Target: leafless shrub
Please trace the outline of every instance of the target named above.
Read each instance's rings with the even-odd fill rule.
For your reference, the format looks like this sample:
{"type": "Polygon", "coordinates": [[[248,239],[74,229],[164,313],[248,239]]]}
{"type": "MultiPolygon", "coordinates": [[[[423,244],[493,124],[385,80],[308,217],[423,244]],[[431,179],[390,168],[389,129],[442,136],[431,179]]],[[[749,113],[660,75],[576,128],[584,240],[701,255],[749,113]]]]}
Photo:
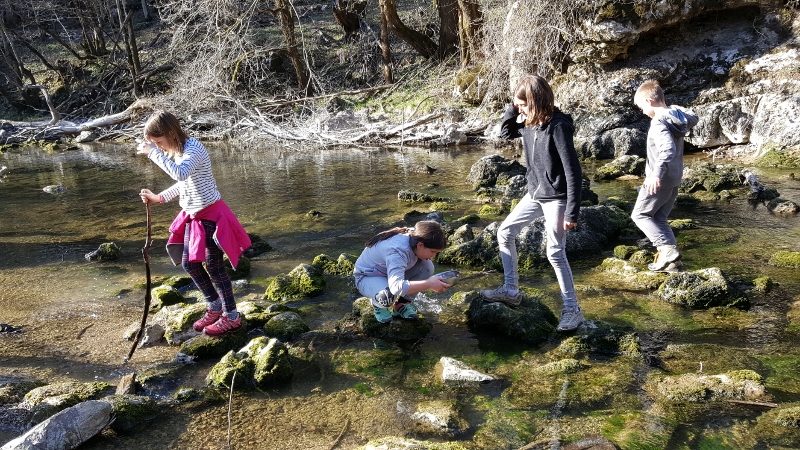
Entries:
{"type": "Polygon", "coordinates": [[[564,70],[569,61],[569,50],[577,39],[576,30],[580,21],[592,18],[600,3],[596,0],[564,0],[556,2],[544,0],[516,0],[510,3],[484,0],[485,21],[482,53],[486,56],[481,68],[484,79],[488,80],[487,93],[483,101],[491,103],[507,98],[510,86],[525,73],[535,73],[547,78],[564,70]]]}

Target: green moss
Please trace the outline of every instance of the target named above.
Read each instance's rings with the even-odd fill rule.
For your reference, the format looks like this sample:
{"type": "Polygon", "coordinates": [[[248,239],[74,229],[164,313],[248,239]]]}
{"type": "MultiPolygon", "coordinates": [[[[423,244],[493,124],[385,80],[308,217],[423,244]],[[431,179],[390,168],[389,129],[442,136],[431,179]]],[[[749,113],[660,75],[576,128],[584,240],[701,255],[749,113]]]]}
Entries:
{"type": "Polygon", "coordinates": [[[766,294],[770,292],[777,285],[770,277],[764,276],[766,277],[760,277],[753,280],[753,287],[752,291],[762,294],[766,294]]]}
{"type": "Polygon", "coordinates": [[[800,406],[793,406],[795,407],[781,408],[777,413],[774,422],[778,425],[785,427],[793,427],[800,428],[800,406]]]}
{"type": "Polygon", "coordinates": [[[454,208],[452,204],[446,201],[435,201],[430,205],[430,209],[433,211],[446,211],[454,209],[454,208]]]}
{"type": "Polygon", "coordinates": [[[792,149],[786,149],[781,145],[773,143],[762,144],[762,149],[766,148],[767,150],[764,154],[756,159],[753,164],[760,167],[792,168],[800,168],[800,147],[792,149]]]}
{"type": "Polygon", "coordinates": [[[302,264],[293,270],[287,275],[281,275],[271,278],[264,295],[264,298],[274,301],[285,301],[313,297],[323,293],[326,285],[326,281],[322,271],[312,265],[302,264]]]}
{"type": "Polygon", "coordinates": [[[614,248],[613,252],[615,257],[622,260],[626,260],[630,258],[633,253],[640,249],[636,246],[623,245],[619,245],[614,248]]]}
{"type": "Polygon", "coordinates": [[[699,227],[694,223],[692,219],[675,219],[668,221],[670,227],[674,230],[679,231],[684,230],[695,229],[699,227]]]}
{"type": "Polygon", "coordinates": [[[738,370],[726,372],[726,375],[732,380],[738,382],[749,380],[759,383],[763,383],[763,377],[754,371],[747,369],[741,369],[743,370],[738,370]]]}
{"type": "Polygon", "coordinates": [[[786,251],[778,251],[772,255],[769,261],[769,264],[774,266],[781,267],[786,267],[795,269],[800,268],[800,252],[786,251]]]}
{"type": "Polygon", "coordinates": [[[485,217],[492,218],[500,216],[504,214],[504,210],[502,206],[492,205],[486,205],[482,206],[478,214],[481,217],[485,217]]]}
{"type": "Polygon", "coordinates": [[[347,254],[341,254],[335,261],[329,255],[321,254],[314,258],[312,265],[320,270],[327,275],[352,276],[354,268],[354,264],[357,258],[355,255],[347,254]]]}
{"type": "Polygon", "coordinates": [[[480,221],[480,216],[475,214],[471,214],[459,218],[455,221],[467,224],[474,224],[480,221]]]}

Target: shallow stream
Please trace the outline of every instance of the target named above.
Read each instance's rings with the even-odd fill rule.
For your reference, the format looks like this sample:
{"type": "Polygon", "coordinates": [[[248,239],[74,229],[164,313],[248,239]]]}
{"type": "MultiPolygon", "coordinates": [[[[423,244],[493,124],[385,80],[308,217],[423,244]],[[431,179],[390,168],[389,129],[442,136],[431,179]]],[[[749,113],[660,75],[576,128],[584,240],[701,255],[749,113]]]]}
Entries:
{"type": "MultiPolygon", "coordinates": [[[[0,375],[51,381],[106,381],[114,386],[121,375],[171,361],[177,349],[165,345],[137,350],[129,366],[122,363],[131,343],[122,339],[123,330],[140,318],[144,272],[140,251],[145,235],[145,208],[137,194],[144,186],[156,192],[172,183],[162,171],[143,157],[135,157],[133,145],[97,144],[49,152],[35,147],[15,148],[0,154],[0,164],[10,168],[0,185],[0,322],[23,327],[23,334],[0,335],[0,375]],[[122,247],[122,259],[111,262],[87,262],[83,256],[107,241],[122,247]],[[46,185],[63,185],[63,192],[53,194],[42,191],[46,185]]],[[[580,391],[563,404],[525,410],[508,407],[501,393],[513,380],[514,366],[554,348],[555,341],[536,349],[474,334],[456,321],[438,321],[441,305],[453,292],[421,297],[419,305],[427,320],[435,322],[432,334],[411,349],[400,349],[367,339],[320,339],[321,368],[310,375],[297,374],[291,386],[271,392],[235,393],[232,403],[230,449],[300,449],[355,448],[374,438],[390,435],[443,439],[419,434],[402,410],[411,402],[441,397],[457,404],[469,427],[451,438],[470,448],[518,448],[531,441],[602,434],[613,439],[628,415],[648,415],[648,399],[636,385],[643,366],[633,363],[631,383],[610,382],[602,402],[580,402],[580,391]],[[442,356],[452,356],[505,380],[476,393],[443,392],[433,379],[433,365],[442,356]]],[[[320,254],[360,253],[364,242],[377,232],[400,224],[411,210],[427,212],[430,204],[399,203],[396,192],[404,188],[448,198],[452,209],[444,211],[446,221],[478,212],[481,206],[465,180],[471,166],[483,155],[508,152],[484,145],[459,149],[247,150],[210,145],[219,191],[247,229],[265,239],[274,249],[252,260],[251,282],[239,298],[256,298],[263,294],[267,277],[286,272],[320,254]]],[[[674,210],[672,218],[692,218],[700,228],[679,233],[679,242],[687,270],[719,266],[729,277],[746,281],[767,275],[779,284],[770,294],[757,298],[748,312],[690,311],[657,300],[650,292],[620,289],[615,280],[593,270],[612,250],[572,263],[580,298],[587,319],[634,327],[653,352],[672,344],[711,344],[749,361],[756,367],[706,367],[708,371],[751,368],[761,374],[775,403],[800,402],[800,330],[790,322],[792,304],[800,301],[798,271],[768,266],[769,257],[777,250],[800,251],[800,217],[771,215],[763,204],[750,204],[742,197],[674,210]]],[[[191,407],[174,407],[133,433],[103,432],[80,448],[137,448],[160,449],[228,448],[228,403],[223,401],[191,407]]],[[[708,416],[690,414],[670,432],[667,448],[798,448],[800,440],[784,447],[763,447],[753,425],[764,408],[740,405],[708,416]]],[[[298,305],[311,329],[329,329],[352,308],[353,286],[344,279],[318,298],[298,305]]],[[[150,252],[153,277],[183,273],[170,264],[163,248],[169,224],[179,208],[176,202],[152,207],[154,244],[150,252]]],[[[800,204],[800,183],[786,171],[758,169],[760,182],[800,204]]],[[[550,293],[547,305],[558,313],[557,284],[550,268],[523,275],[522,284],[550,293]]],[[[633,202],[637,181],[591,183],[601,200],[613,196],[633,202]]],[[[498,272],[463,280],[452,291],[494,287],[502,281],[498,272]]],[[[201,388],[211,362],[201,362],[184,371],[181,385],[201,388]]],[[[12,424],[0,421],[0,445],[15,436],[12,424]]],[[[679,363],[691,368],[703,362],[698,359],[679,363]]],[[[503,218],[483,218],[478,227],[503,218]]]]}

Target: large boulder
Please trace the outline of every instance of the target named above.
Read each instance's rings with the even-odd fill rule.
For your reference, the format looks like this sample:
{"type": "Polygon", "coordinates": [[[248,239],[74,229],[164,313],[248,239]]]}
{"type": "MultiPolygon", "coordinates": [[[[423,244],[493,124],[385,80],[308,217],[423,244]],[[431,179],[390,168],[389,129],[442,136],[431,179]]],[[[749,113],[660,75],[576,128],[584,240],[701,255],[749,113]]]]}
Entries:
{"type": "Polygon", "coordinates": [[[517,161],[508,159],[496,154],[482,157],[472,166],[466,180],[475,188],[482,187],[491,187],[500,184],[506,184],[508,180],[517,175],[524,175],[527,169],[517,161]]]}
{"type": "Polygon", "coordinates": [[[68,450],[76,448],[84,442],[98,433],[112,421],[113,406],[107,402],[98,400],[89,400],[77,404],[63,410],[45,420],[22,435],[8,442],[0,448],[2,450],[68,450]]]}

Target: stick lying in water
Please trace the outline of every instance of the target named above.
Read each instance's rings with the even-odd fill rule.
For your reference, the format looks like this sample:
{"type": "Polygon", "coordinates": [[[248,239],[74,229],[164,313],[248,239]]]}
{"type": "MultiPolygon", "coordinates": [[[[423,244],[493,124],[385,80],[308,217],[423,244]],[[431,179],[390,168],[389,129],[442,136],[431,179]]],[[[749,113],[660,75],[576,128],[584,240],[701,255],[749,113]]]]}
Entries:
{"type": "Polygon", "coordinates": [[[151,212],[149,203],[145,203],[146,209],[146,224],[147,228],[145,245],[142,249],[142,253],[145,264],[146,274],[146,284],[144,304],[140,326],[135,336],[133,344],[128,355],[123,362],[126,363],[130,360],[143,336],[152,297],[151,290],[151,282],[150,263],[148,250],[152,244],[151,231],[151,212]]]}

